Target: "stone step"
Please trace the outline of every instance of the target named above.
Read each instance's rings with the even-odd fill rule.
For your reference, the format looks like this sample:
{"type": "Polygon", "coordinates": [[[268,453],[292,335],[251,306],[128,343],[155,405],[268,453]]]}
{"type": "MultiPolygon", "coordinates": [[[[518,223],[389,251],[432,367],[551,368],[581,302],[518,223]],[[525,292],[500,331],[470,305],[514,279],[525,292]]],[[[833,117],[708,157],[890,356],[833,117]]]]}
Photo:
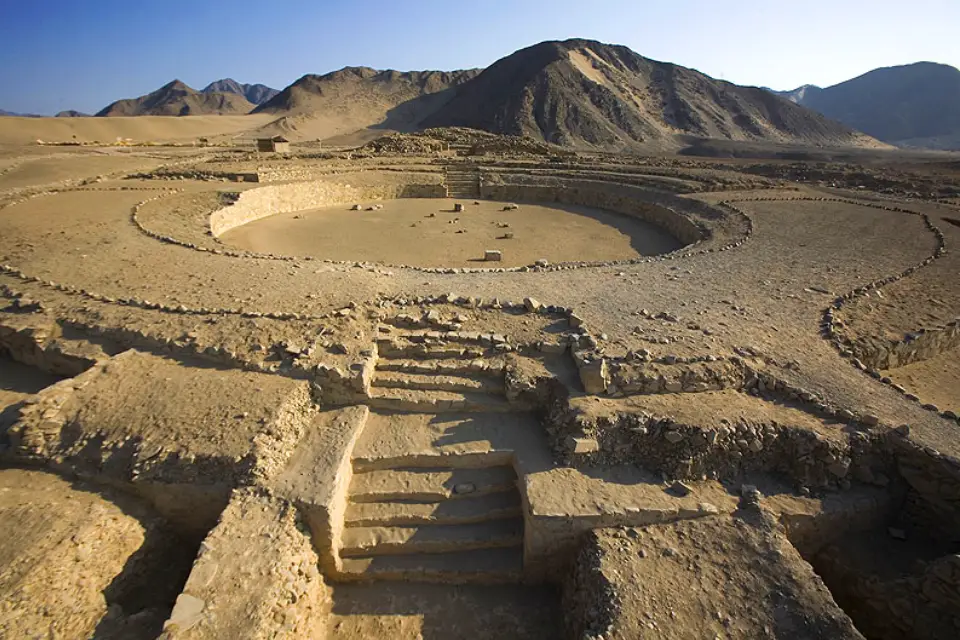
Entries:
{"type": "Polygon", "coordinates": [[[455,392],[479,392],[504,396],[505,390],[503,382],[490,377],[478,377],[418,374],[404,372],[386,371],[378,371],[372,382],[373,387],[400,389],[448,391],[455,392]]]}
{"type": "Polygon", "coordinates": [[[522,515],[522,503],[518,491],[509,491],[462,499],[436,502],[393,501],[350,503],[345,512],[344,520],[346,527],[366,527],[413,526],[425,524],[441,524],[445,525],[468,524],[518,517],[522,515]]]}
{"type": "Polygon", "coordinates": [[[399,345],[420,344],[456,343],[481,346],[489,346],[508,343],[508,338],[503,334],[492,332],[486,332],[455,330],[445,331],[426,329],[408,329],[397,335],[381,337],[377,338],[378,346],[383,345],[390,346],[391,342],[399,345]]]}
{"type": "Polygon", "coordinates": [[[367,404],[372,407],[392,411],[428,413],[463,412],[509,412],[518,410],[505,399],[488,394],[469,392],[432,391],[376,388],[371,388],[367,404]]]}
{"type": "Polygon", "coordinates": [[[455,359],[440,359],[422,360],[398,358],[394,359],[381,357],[376,366],[377,371],[392,371],[416,374],[453,375],[483,375],[502,378],[506,363],[499,359],[477,358],[471,360],[455,359]]]}
{"type": "Polygon", "coordinates": [[[450,499],[467,499],[504,491],[516,490],[517,478],[515,471],[507,465],[483,468],[418,468],[386,469],[355,473],[349,491],[349,500],[354,503],[399,500],[434,502],[450,499]]]}
{"type": "Polygon", "coordinates": [[[344,558],[341,572],[337,577],[344,581],[401,580],[410,582],[500,584],[518,582],[522,579],[523,553],[521,546],[507,548],[470,550],[452,553],[381,556],[344,558]]]}
{"type": "Polygon", "coordinates": [[[432,345],[426,344],[391,341],[389,342],[378,343],[378,354],[381,358],[424,359],[474,359],[501,353],[493,347],[485,347],[478,345],[470,346],[455,344],[432,345]]]}
{"type": "MultiPolygon", "coordinates": [[[[463,453],[445,453],[441,452],[421,453],[406,452],[393,456],[385,456],[379,453],[373,458],[368,458],[361,455],[353,457],[353,468],[356,473],[403,468],[445,468],[470,469],[487,468],[494,466],[504,466],[512,464],[513,452],[509,450],[498,450],[486,443],[474,443],[480,450],[463,453]]],[[[499,414],[462,413],[467,416],[493,416],[499,414]]],[[[412,412],[403,412],[404,415],[416,415],[429,416],[431,415],[412,412]]],[[[517,414],[501,414],[507,416],[517,414]]],[[[443,415],[456,415],[452,413],[443,415]]]]}
{"type": "Polygon", "coordinates": [[[379,527],[353,527],[344,529],[340,553],[342,557],[422,554],[443,554],[478,549],[515,547],[523,544],[523,519],[515,518],[462,525],[434,525],[379,527]]]}

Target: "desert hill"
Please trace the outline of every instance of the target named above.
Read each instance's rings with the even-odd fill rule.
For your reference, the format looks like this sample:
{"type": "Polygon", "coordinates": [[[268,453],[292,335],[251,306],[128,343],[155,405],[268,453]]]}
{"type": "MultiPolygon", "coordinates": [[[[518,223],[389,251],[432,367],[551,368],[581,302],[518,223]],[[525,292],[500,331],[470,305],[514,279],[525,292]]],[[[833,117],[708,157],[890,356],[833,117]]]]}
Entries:
{"type": "Polygon", "coordinates": [[[842,125],[759,88],[742,87],[714,79],[692,69],[645,58],[625,47],[578,39],[540,43],[499,60],[470,81],[457,88],[455,96],[423,122],[424,127],[464,126],[498,133],[527,136],[564,145],[611,148],[646,147],[675,148],[677,135],[736,140],[754,140],[837,146],[878,146],[877,142],[842,125]]]}
{"type": "Polygon", "coordinates": [[[280,92],[277,90],[262,84],[252,84],[240,83],[230,78],[225,78],[211,83],[201,90],[201,93],[231,93],[242,96],[249,102],[255,105],[259,105],[269,100],[280,92]]]}
{"type": "Polygon", "coordinates": [[[350,133],[367,128],[382,130],[409,131],[417,129],[425,117],[444,105],[453,95],[453,88],[475,77],[480,70],[451,71],[412,71],[376,70],[365,67],[349,67],[323,75],[305,75],[267,102],[256,108],[253,112],[273,114],[278,118],[262,133],[282,133],[295,139],[331,136],[350,133]]]}
{"type": "Polygon", "coordinates": [[[960,149],[960,70],[950,66],[928,62],[920,62],[914,64],[877,69],[842,83],[822,89],[803,91],[804,87],[784,94],[795,94],[798,103],[881,140],[900,145],[960,149]]]}
{"type": "Polygon", "coordinates": [[[57,113],[54,117],[89,117],[90,114],[85,113],[75,110],[64,110],[57,113]]]}
{"type": "Polygon", "coordinates": [[[236,115],[248,113],[255,107],[242,96],[232,93],[217,92],[205,93],[197,91],[179,80],[174,80],[155,91],[137,98],[120,100],[109,105],[95,115],[100,116],[134,116],[151,115],[174,116],[197,115],[236,115]]]}

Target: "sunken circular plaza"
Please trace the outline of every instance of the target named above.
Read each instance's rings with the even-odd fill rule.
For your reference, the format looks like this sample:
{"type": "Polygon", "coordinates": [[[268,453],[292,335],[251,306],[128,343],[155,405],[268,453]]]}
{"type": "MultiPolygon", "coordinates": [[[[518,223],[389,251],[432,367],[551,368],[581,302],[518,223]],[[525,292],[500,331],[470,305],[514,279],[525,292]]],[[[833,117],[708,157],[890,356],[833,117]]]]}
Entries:
{"type": "Polygon", "coordinates": [[[684,215],[687,202],[640,187],[605,185],[576,180],[513,184],[512,175],[473,168],[431,173],[414,173],[339,175],[321,181],[292,183],[250,189],[236,195],[210,216],[210,233],[227,247],[261,255],[305,257],[336,262],[365,262],[417,268],[515,269],[528,266],[556,264],[579,266],[637,262],[645,258],[669,253],[709,238],[709,232],[684,215]],[[394,184],[374,184],[377,178],[389,178],[394,184]],[[350,184],[353,177],[367,186],[350,184]]]}
{"type": "Polygon", "coordinates": [[[638,218],[577,205],[527,203],[481,200],[409,198],[350,206],[339,205],[269,216],[232,229],[219,237],[228,246],[256,252],[423,267],[521,267],[542,261],[549,263],[625,261],[674,251],[682,246],[678,240],[654,224],[638,218]]]}

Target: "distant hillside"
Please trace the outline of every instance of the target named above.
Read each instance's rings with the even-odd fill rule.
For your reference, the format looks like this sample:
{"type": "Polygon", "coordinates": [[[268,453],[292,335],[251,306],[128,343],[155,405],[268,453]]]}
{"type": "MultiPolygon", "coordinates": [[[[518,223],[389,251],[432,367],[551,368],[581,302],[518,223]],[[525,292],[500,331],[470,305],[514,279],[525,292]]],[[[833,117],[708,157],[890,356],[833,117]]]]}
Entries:
{"type": "Polygon", "coordinates": [[[895,144],[960,149],[957,141],[960,137],[960,70],[950,66],[928,62],[920,62],[914,64],[876,69],[851,80],[823,89],[807,92],[801,96],[799,103],[881,140],[895,144]]]}
{"type": "Polygon", "coordinates": [[[269,100],[279,93],[279,91],[262,84],[247,84],[239,83],[231,78],[226,78],[211,83],[201,90],[202,93],[231,93],[242,96],[249,102],[255,105],[259,105],[269,100]]]}
{"type": "Polygon", "coordinates": [[[231,93],[203,93],[195,90],[177,79],[151,93],[137,98],[116,101],[96,114],[101,117],[108,116],[134,116],[149,115],[172,116],[199,115],[236,115],[248,113],[255,107],[242,96],[231,93]]]}
{"type": "Polygon", "coordinates": [[[85,113],[74,110],[65,110],[57,113],[54,117],[90,117],[90,114],[85,113]]]}
{"type": "Polygon", "coordinates": [[[11,112],[0,109],[0,116],[17,117],[30,117],[34,118],[43,117],[35,114],[26,114],[11,112]]]}
{"type": "Polygon", "coordinates": [[[421,123],[426,127],[463,126],[504,134],[522,135],[569,146],[609,148],[646,147],[677,148],[679,136],[843,146],[878,146],[877,141],[762,89],[738,86],[711,78],[694,70],[641,57],[626,47],[579,39],[560,42],[544,42],[505,57],[456,89],[455,96],[421,123]]]}
{"type": "Polygon", "coordinates": [[[380,71],[364,67],[349,67],[324,75],[305,75],[270,100],[256,108],[253,112],[277,115],[273,124],[263,129],[262,133],[280,133],[297,138],[324,137],[352,132],[371,127],[400,131],[411,131],[419,127],[424,118],[444,105],[453,96],[452,89],[476,76],[479,70],[444,72],[437,71],[403,72],[391,70],[380,71]]]}

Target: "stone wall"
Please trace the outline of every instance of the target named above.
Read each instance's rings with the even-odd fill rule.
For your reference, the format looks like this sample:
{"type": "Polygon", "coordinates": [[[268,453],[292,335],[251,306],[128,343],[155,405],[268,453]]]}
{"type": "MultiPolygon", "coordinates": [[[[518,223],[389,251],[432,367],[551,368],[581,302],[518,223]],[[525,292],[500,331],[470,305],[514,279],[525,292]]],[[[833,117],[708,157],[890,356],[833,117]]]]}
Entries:
{"type": "Polygon", "coordinates": [[[318,559],[296,509],[259,488],[245,488],[234,491],[216,526],[205,539],[191,572],[160,637],[166,640],[200,640],[224,638],[324,638],[330,601],[330,591],[318,569],[318,559]]]}
{"type": "Polygon", "coordinates": [[[438,183],[409,182],[357,187],[348,184],[317,181],[272,185],[248,190],[239,194],[234,203],[213,212],[210,217],[210,231],[216,237],[234,228],[271,215],[318,208],[333,205],[408,197],[445,197],[444,187],[438,183]]]}
{"type": "Polygon", "coordinates": [[[935,451],[918,447],[905,437],[899,437],[893,440],[897,450],[898,471],[910,488],[916,492],[907,503],[908,514],[923,525],[925,530],[932,535],[938,530],[949,536],[956,536],[960,529],[960,463],[935,451]]]}
{"type": "Polygon", "coordinates": [[[858,567],[853,566],[848,555],[841,547],[831,546],[814,558],[814,566],[830,587],[837,600],[851,616],[857,626],[867,637],[885,640],[906,640],[912,638],[923,638],[933,640],[951,640],[956,637],[960,628],[960,554],[943,556],[908,575],[892,579],[885,579],[865,573],[858,567]]]}
{"type": "Polygon", "coordinates": [[[954,320],[943,327],[924,329],[908,334],[903,341],[889,341],[878,337],[870,336],[854,339],[849,346],[859,360],[869,369],[878,370],[892,369],[931,358],[953,349],[960,347],[960,320],[954,320]]]}
{"type": "Polygon", "coordinates": [[[78,375],[92,366],[106,355],[99,347],[75,341],[64,341],[56,322],[47,315],[0,313],[0,353],[5,353],[13,360],[54,375],[71,377],[78,375]]]}
{"type": "MultiPolygon", "coordinates": [[[[694,244],[707,239],[708,233],[705,228],[680,211],[696,207],[697,203],[664,193],[635,187],[584,180],[567,180],[545,184],[530,184],[502,183],[485,181],[481,183],[482,198],[509,201],[555,202],[594,207],[638,218],[663,228],[685,244],[694,244]]],[[[512,176],[498,176],[502,179],[511,180],[512,176]]]]}
{"type": "Polygon", "coordinates": [[[727,359],[715,356],[684,358],[673,356],[656,360],[651,360],[631,354],[631,358],[596,358],[592,352],[572,352],[584,389],[590,394],[606,394],[616,397],[626,395],[715,391],[730,388],[740,389],[744,386],[745,372],[740,359],[727,359]]]}
{"type": "Polygon", "coordinates": [[[784,476],[799,486],[812,489],[848,487],[855,481],[885,486],[894,471],[890,446],[883,437],[863,432],[850,437],[816,432],[805,426],[785,424],[771,420],[746,420],[715,427],[692,423],[633,409],[594,416],[575,404],[567,407],[554,407],[547,413],[548,432],[557,456],[574,466],[634,464],[672,479],[695,479],[703,476],[720,479],[733,479],[745,472],[772,472],[784,476]]]}
{"type": "Polygon", "coordinates": [[[596,532],[591,531],[585,538],[562,585],[562,599],[566,637],[584,639],[602,638],[613,625],[618,615],[616,589],[604,572],[601,561],[603,552],[598,540],[596,532]]]}

